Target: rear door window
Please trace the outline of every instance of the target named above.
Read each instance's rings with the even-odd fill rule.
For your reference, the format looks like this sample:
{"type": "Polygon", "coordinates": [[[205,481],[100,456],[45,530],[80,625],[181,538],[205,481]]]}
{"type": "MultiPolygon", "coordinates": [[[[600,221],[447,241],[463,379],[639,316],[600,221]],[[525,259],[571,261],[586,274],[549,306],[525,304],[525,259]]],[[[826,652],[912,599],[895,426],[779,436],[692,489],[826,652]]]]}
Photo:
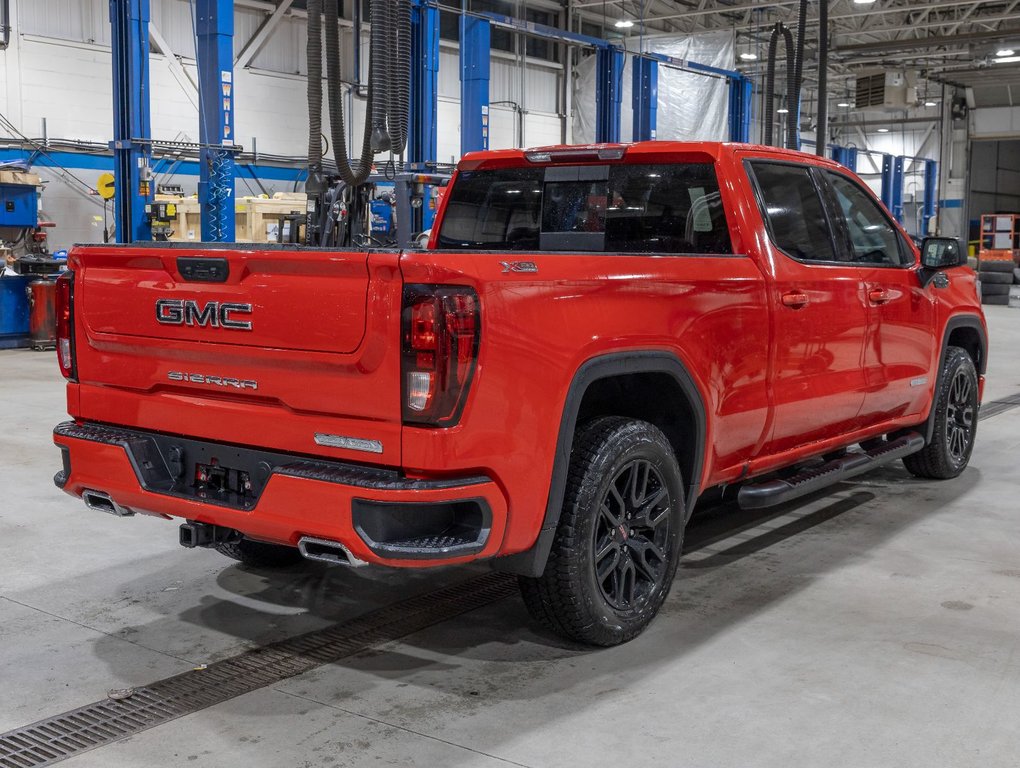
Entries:
{"type": "Polygon", "coordinates": [[[831,262],[838,261],[832,234],[819,191],[813,179],[811,169],[806,166],[768,162],[751,162],[750,166],[757,189],[760,207],[772,240],[786,254],[798,260],[808,262],[831,262]]]}
{"type": "Polygon", "coordinates": [[[460,172],[451,191],[438,240],[439,248],[451,249],[581,251],[617,253],[694,253],[725,254],[732,253],[728,226],[713,164],[686,164],[557,166],[460,172]]]}

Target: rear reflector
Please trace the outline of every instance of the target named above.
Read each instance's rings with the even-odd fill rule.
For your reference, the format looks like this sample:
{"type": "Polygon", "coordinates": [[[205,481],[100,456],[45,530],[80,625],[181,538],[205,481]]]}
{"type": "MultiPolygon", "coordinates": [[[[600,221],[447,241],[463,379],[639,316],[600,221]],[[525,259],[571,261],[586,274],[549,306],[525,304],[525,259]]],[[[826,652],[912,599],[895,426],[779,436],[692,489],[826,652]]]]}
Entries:
{"type": "Polygon", "coordinates": [[[477,294],[471,288],[456,286],[407,285],[404,292],[402,323],[403,418],[405,422],[442,426],[451,426],[457,423],[464,405],[477,360],[480,331],[480,312],[477,294]]]}
{"type": "Polygon", "coordinates": [[[56,343],[58,362],[62,376],[74,382],[76,374],[73,326],[73,297],[74,275],[73,271],[65,271],[56,282],[56,343]]]}

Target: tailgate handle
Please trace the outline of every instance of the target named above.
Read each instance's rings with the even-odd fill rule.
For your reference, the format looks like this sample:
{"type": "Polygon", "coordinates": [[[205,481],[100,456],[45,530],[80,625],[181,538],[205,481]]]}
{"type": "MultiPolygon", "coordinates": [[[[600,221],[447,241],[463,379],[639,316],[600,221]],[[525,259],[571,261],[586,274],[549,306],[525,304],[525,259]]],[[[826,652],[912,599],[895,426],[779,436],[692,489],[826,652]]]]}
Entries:
{"type": "Polygon", "coordinates": [[[176,262],[179,273],[185,281],[196,282],[222,283],[227,281],[229,273],[229,264],[226,258],[210,258],[178,257],[176,262]]]}

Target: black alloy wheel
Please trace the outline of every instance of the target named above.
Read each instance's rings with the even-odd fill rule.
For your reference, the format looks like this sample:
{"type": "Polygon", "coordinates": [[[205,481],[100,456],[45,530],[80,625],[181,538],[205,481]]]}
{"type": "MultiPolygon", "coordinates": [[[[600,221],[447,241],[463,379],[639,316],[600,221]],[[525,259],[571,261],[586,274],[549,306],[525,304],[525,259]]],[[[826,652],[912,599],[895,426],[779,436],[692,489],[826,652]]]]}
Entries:
{"type": "Polygon", "coordinates": [[[670,533],[670,512],[672,504],[667,487],[660,473],[649,461],[638,459],[624,466],[611,481],[601,502],[599,517],[593,529],[594,545],[592,549],[597,583],[602,595],[611,606],[618,610],[632,609],[661,586],[668,564],[666,552],[670,533]]]}

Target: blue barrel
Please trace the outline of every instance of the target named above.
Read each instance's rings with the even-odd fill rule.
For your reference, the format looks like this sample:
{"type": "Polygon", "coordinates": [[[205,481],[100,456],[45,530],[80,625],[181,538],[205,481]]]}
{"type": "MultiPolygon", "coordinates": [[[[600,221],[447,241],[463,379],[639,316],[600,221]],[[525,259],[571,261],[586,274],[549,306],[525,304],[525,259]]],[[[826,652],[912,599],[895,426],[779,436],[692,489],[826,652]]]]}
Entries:
{"type": "Polygon", "coordinates": [[[35,276],[1,276],[0,281],[0,339],[15,336],[27,336],[29,330],[30,310],[27,289],[29,283],[38,278],[35,276]]]}

